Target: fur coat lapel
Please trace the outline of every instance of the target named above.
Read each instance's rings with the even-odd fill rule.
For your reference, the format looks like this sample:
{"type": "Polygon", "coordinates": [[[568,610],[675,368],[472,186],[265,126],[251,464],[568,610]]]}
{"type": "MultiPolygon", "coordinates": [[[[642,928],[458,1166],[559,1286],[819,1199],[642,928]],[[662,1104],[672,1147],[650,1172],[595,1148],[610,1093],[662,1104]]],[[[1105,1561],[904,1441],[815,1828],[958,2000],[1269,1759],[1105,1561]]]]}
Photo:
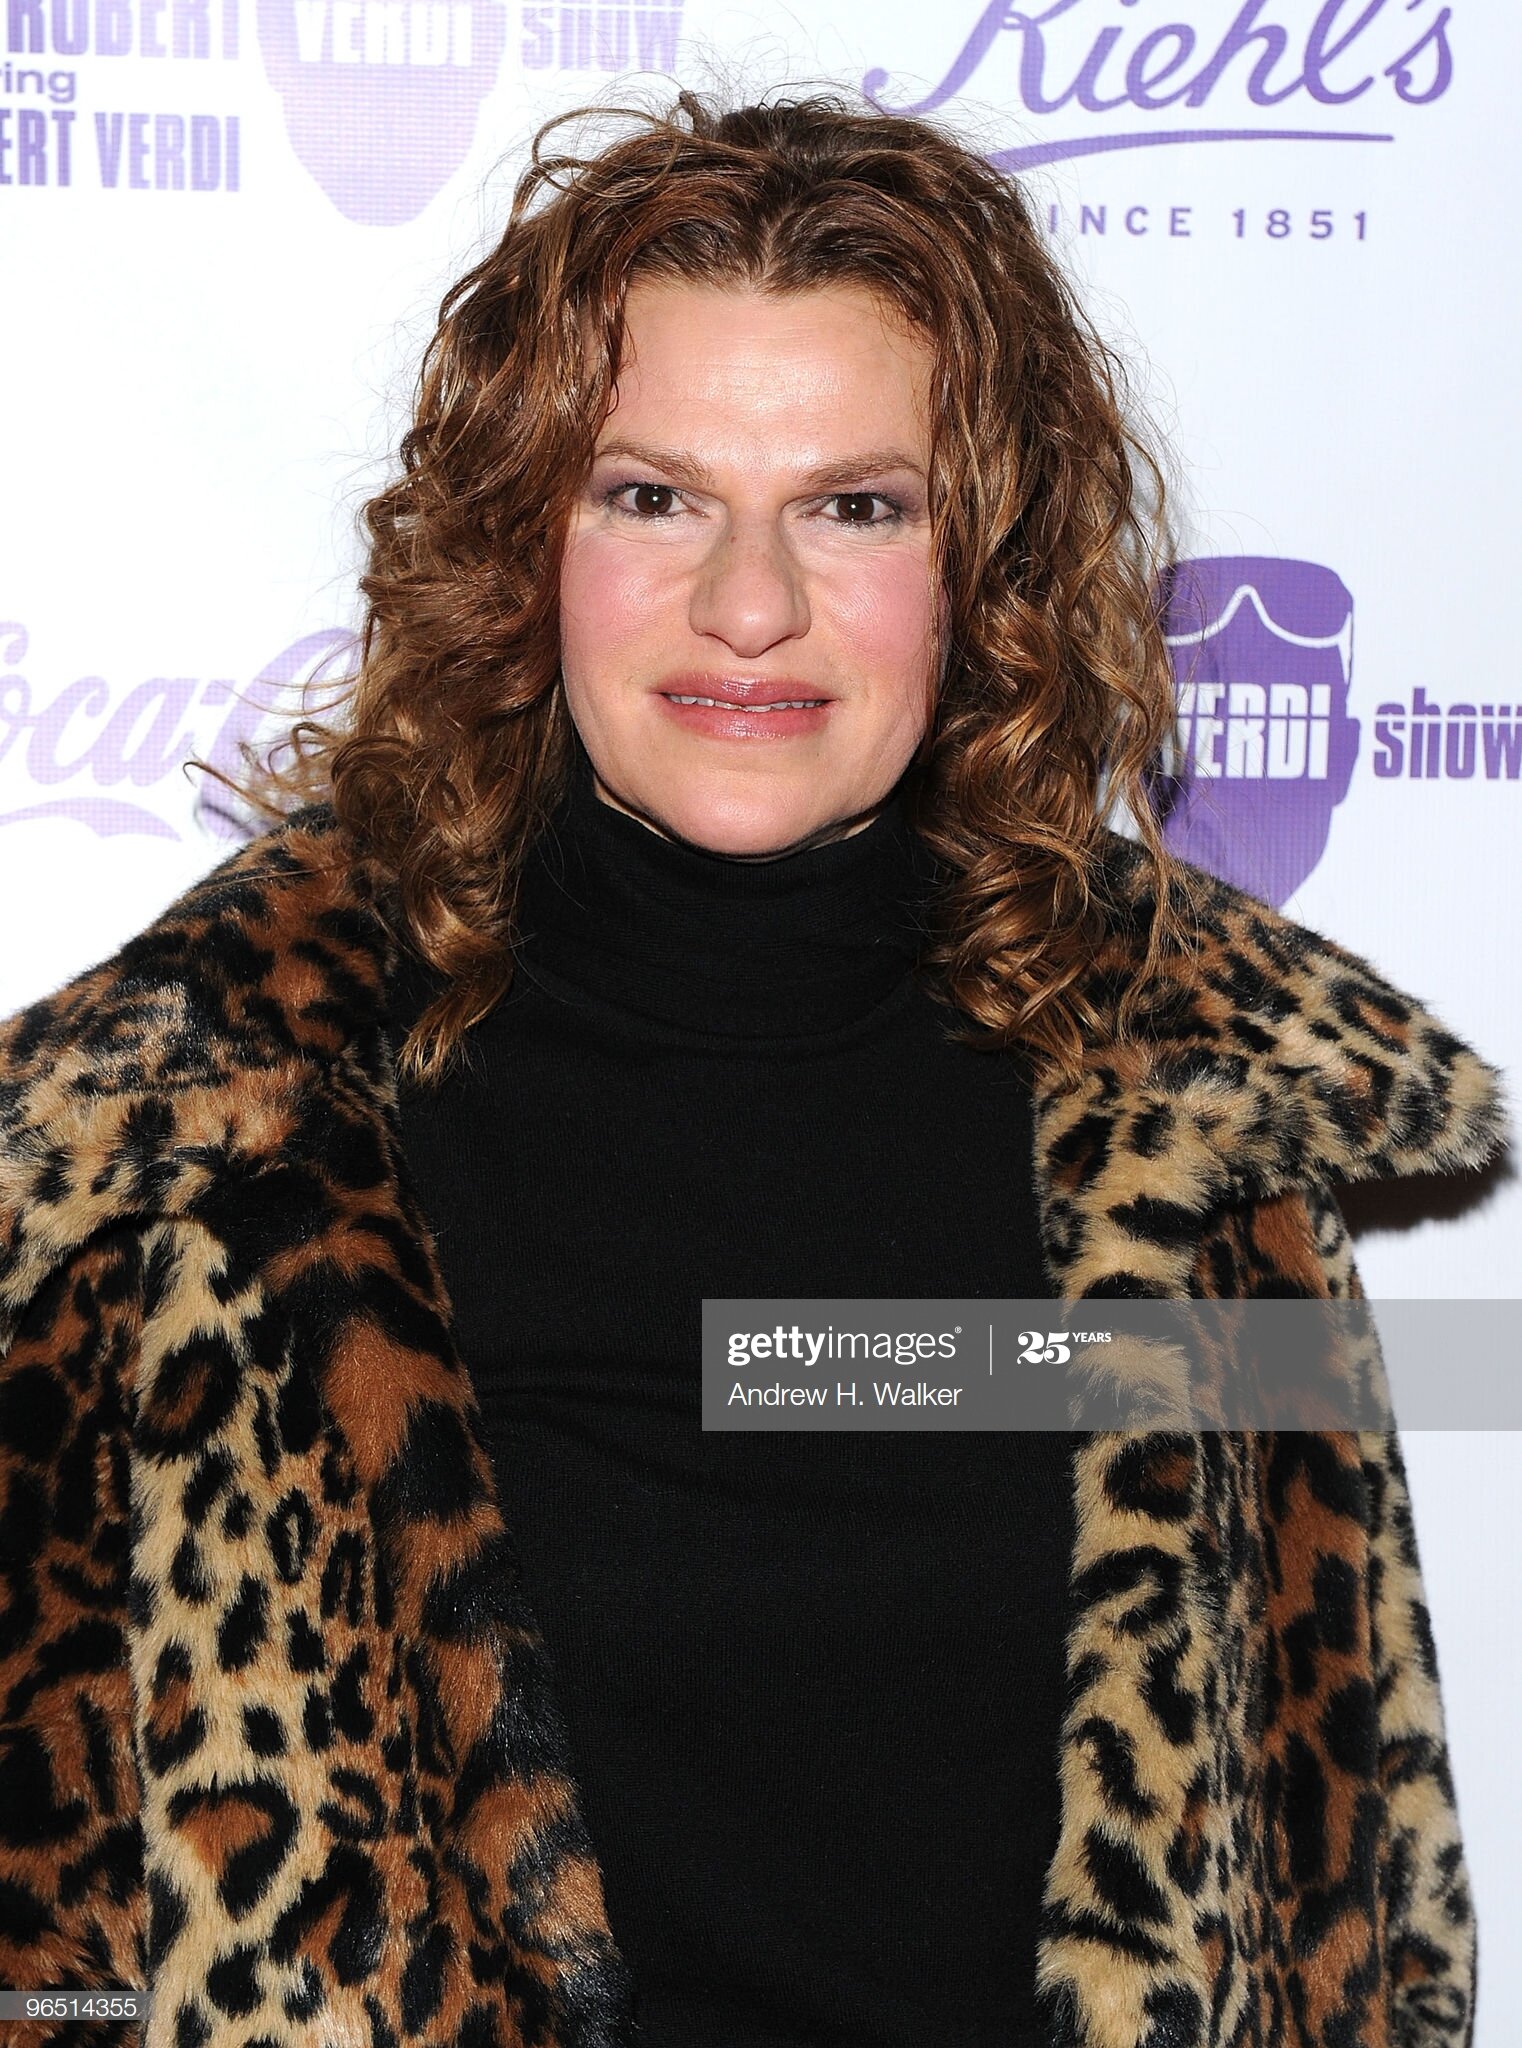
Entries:
{"type": "MultiPolygon", "coordinates": [[[[0,1403],[7,1768],[32,1822],[0,1845],[0,1981],[152,1984],[149,2044],[606,2048],[627,2040],[627,1993],[532,1616],[523,1607],[437,1265],[400,1156],[386,996],[396,961],[381,882],[314,807],[221,864],[111,959],[0,1025],[0,1403]]],[[[1220,2048],[1241,2042],[1463,2048],[1471,2015],[1473,1932],[1397,1442],[1391,1438],[1093,1435],[1078,1452],[1060,1846],[1049,1875],[1040,1962],[1056,2048],[1220,2048]]],[[[1038,1082],[1034,1165],[1050,1268],[1066,1296],[1357,1289],[1329,1181],[1476,1165],[1497,1149],[1504,1123],[1496,1072],[1363,962],[1229,888],[1188,871],[1198,938],[1154,989],[1140,1043],[1096,1033],[1079,1087],[1038,1082]]],[[[1132,848],[1111,840],[1119,909],[1089,986],[1108,1005],[1135,970],[1144,876],[1132,848]]]]}

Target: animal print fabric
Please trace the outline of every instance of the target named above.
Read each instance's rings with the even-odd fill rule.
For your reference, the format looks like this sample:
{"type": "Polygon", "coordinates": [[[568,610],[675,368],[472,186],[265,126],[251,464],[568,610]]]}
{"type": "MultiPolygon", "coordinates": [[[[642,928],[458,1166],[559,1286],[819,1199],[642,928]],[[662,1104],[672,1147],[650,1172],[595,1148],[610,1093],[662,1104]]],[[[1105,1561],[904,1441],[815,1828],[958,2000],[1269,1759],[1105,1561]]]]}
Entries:
{"type": "MultiPolygon", "coordinates": [[[[230,857],[112,957],[0,1026],[0,1983],[150,1987],[148,2022],[109,2030],[128,2048],[636,2048],[629,1995],[537,1628],[524,1600],[436,1260],[400,1151],[386,995],[398,956],[388,886],[317,806],[230,857]]],[[[1038,1967],[1059,2048],[1468,2048],[1473,2013],[1474,1931],[1408,1492],[1394,1435],[1096,1432],[1077,1451],[1059,1846],[1049,1873],[1038,1967]]],[[[1038,1089],[1035,1167],[1050,1269],[1067,1297],[1352,1293],[1359,1286],[1331,1186],[1337,1179],[1479,1164],[1502,1139],[1496,1072],[1365,963],[1206,876],[1182,869],[1197,936],[1157,981],[1140,1038],[1096,1032],[1084,1081],[1038,1089]]],[[[1113,936],[1093,965],[1096,1008],[1135,975],[1146,884],[1127,842],[1112,842],[1113,936]]],[[[105,2030],[70,2023],[0,2027],[17,2044],[106,2040],[105,2030]]]]}

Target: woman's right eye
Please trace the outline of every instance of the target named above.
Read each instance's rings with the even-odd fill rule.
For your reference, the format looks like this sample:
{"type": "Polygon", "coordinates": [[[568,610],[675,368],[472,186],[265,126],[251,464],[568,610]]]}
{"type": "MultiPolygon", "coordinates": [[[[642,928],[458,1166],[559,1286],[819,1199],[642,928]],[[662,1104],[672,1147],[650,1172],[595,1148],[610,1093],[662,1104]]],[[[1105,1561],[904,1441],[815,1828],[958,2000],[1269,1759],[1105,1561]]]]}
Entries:
{"type": "Polygon", "coordinates": [[[661,508],[652,507],[648,501],[653,498],[671,500],[676,496],[673,487],[651,482],[632,481],[615,485],[603,494],[603,503],[622,515],[649,522],[660,521],[663,515],[661,508]],[[615,502],[631,492],[647,501],[640,507],[615,502]]]}

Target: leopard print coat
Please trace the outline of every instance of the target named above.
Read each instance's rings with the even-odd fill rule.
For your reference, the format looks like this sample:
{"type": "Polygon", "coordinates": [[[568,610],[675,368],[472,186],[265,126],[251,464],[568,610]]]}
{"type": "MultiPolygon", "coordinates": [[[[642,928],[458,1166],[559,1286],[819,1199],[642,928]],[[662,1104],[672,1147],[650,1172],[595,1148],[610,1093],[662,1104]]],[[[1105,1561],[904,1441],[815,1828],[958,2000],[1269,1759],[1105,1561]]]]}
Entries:
{"type": "MultiPolygon", "coordinates": [[[[316,805],[226,859],[110,959],[0,1024],[0,1982],[12,1986],[148,1986],[149,2016],[108,2034],[132,2048],[620,2048],[638,2037],[540,1638],[520,1589],[433,1245],[400,1151],[387,995],[398,957],[384,881],[316,805]]],[[[1111,1431],[1078,1438],[1057,1851],[1048,1873],[1037,1971],[1058,2048],[1468,2048],[1476,1937],[1406,1479],[1394,1433],[1111,1431]]],[[[1196,936],[1149,993],[1149,1027],[1133,1040],[1094,1033],[1080,1086],[1038,1077],[1034,1167],[1049,1265],[1065,1297],[1360,1293],[1333,1182],[1480,1164],[1504,1136],[1499,1075],[1364,962],[1227,886],[1181,868],[1196,901],[1196,936]]],[[[1129,841],[1110,838],[1114,918],[1087,985],[1107,1016],[1134,971],[1146,883],[1129,841]]],[[[82,2022],[0,2027],[15,2042],[107,2040],[82,2022]]]]}

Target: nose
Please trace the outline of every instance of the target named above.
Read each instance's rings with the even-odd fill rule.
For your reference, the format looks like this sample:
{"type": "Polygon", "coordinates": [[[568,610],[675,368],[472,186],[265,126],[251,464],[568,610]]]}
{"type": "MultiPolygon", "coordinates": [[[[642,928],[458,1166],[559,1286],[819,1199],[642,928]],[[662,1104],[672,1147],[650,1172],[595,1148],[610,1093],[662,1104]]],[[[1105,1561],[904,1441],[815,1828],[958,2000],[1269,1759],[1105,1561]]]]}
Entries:
{"type": "Polygon", "coordinates": [[[690,601],[690,622],[695,632],[722,640],[737,656],[755,658],[780,642],[803,637],[809,630],[811,615],[803,572],[783,537],[769,519],[732,517],[718,535],[697,572],[690,601]]]}

